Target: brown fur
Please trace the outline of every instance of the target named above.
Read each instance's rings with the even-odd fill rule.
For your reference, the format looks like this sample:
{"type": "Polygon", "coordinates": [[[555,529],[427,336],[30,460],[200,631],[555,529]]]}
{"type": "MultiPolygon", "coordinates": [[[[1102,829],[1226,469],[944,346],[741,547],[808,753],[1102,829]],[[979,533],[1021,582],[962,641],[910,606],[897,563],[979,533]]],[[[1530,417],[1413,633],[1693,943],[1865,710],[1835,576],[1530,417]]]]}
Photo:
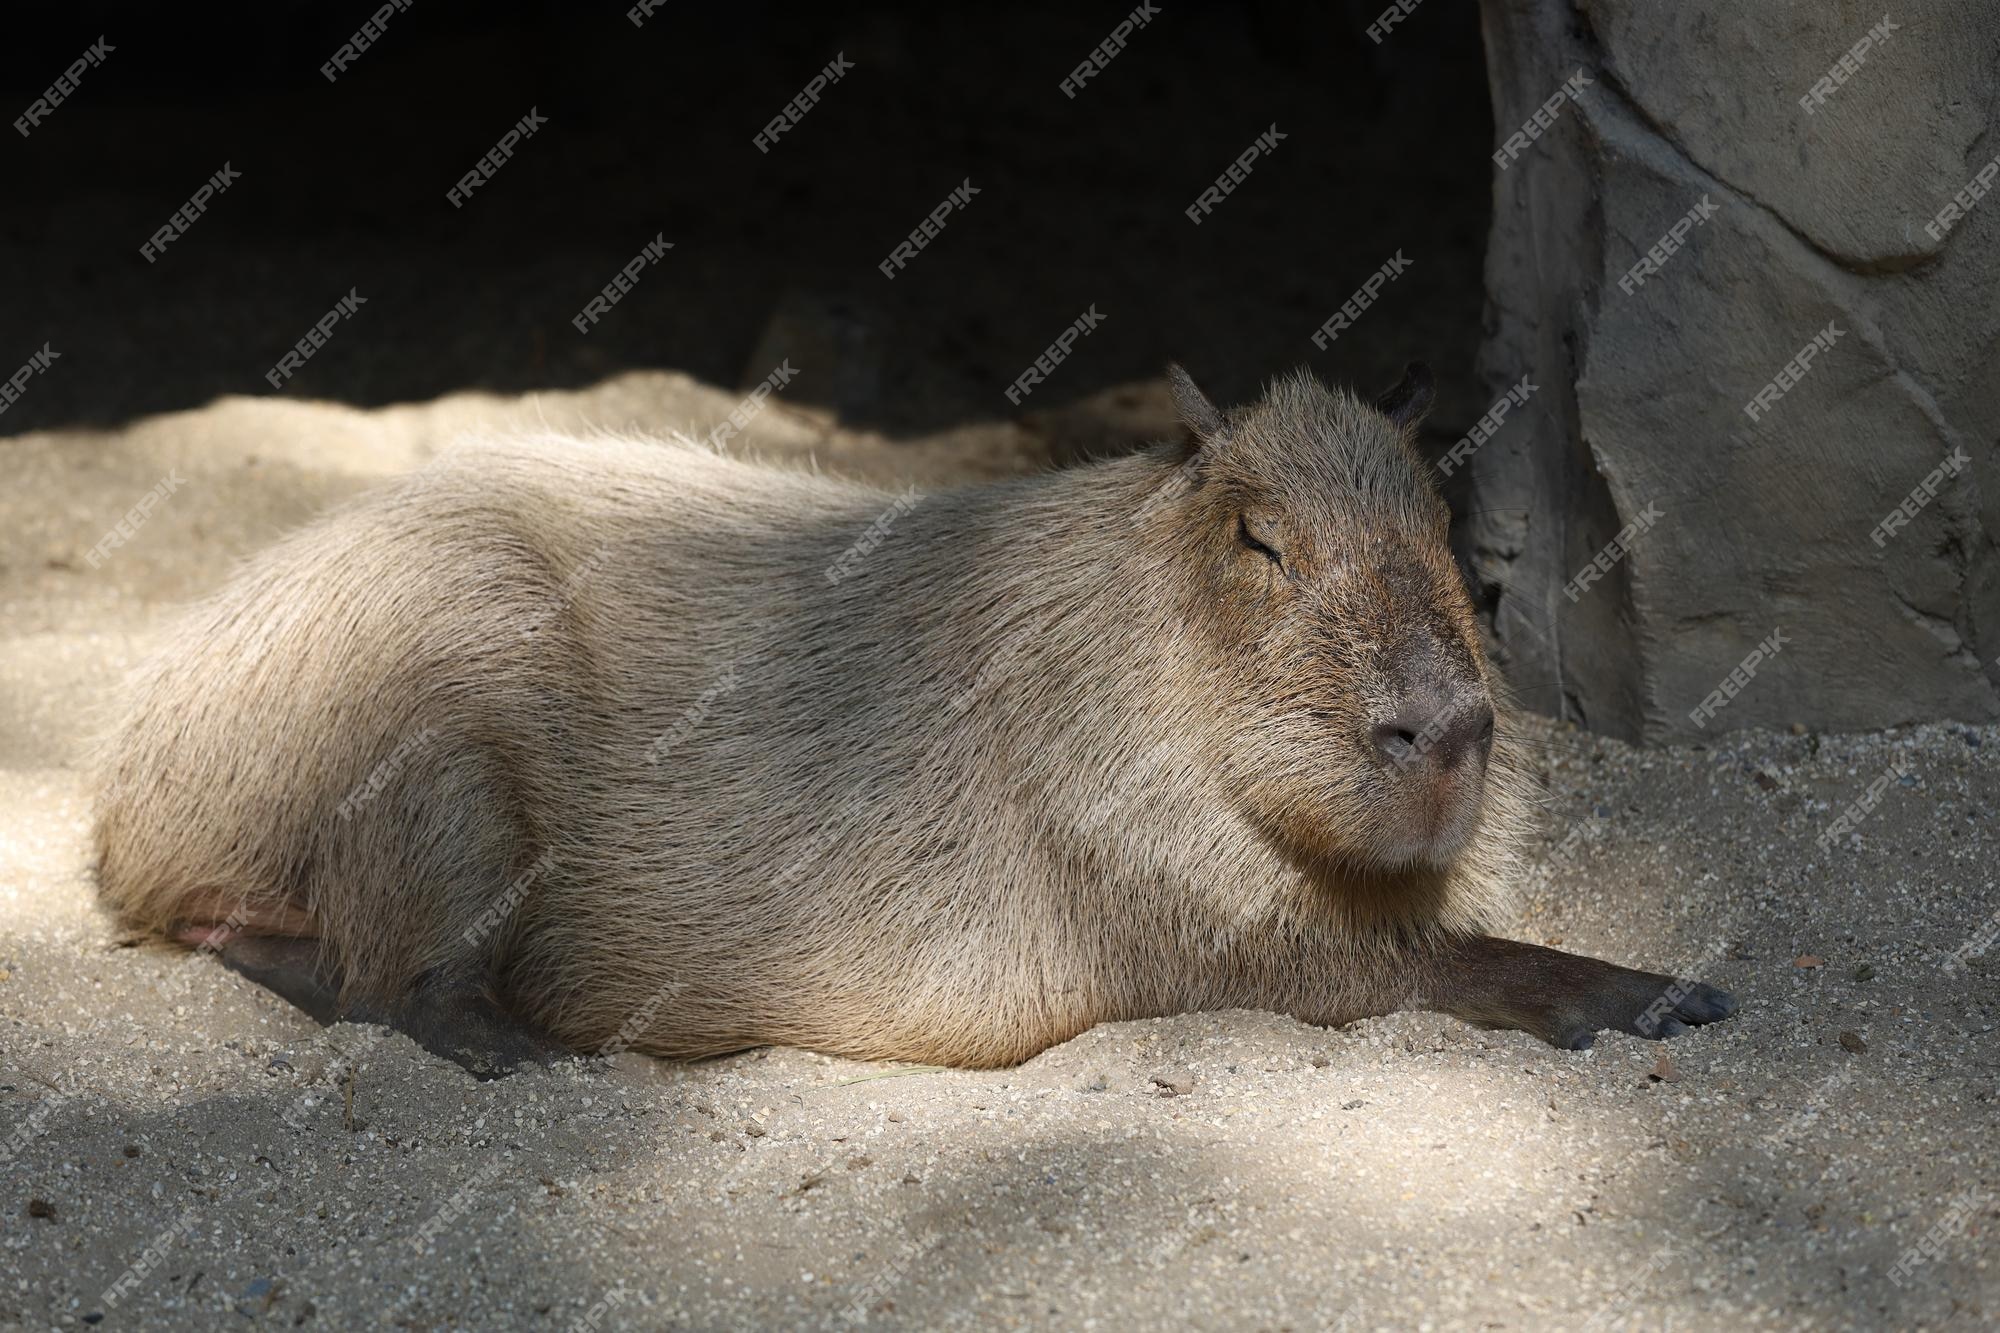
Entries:
{"type": "Polygon", "coordinates": [[[915,497],[720,456],[687,443],[545,437],[472,445],[319,521],[266,553],[192,616],[145,674],[101,762],[97,843],[102,900],[125,923],[168,938],[220,921],[242,903],[254,928],[312,936],[351,996],[384,1001],[438,968],[473,969],[518,1013],[577,1049],[618,1042],[684,1057],[766,1043],[964,1065],[1013,1063],[1101,1021],[1226,1006],[1269,1007],[1328,1024],[1410,1002],[1412,942],[1479,931],[1501,907],[1523,803],[1504,728],[1491,760],[1443,779],[1399,770],[1370,749],[1369,729],[1423,680],[1485,691],[1487,667],[1445,536],[1446,515],[1401,427],[1367,404],[1299,375],[1228,418],[1191,413],[1208,438],[1055,474],[915,497]],[[1238,540],[1238,515],[1284,552],[1282,570],[1238,540]],[[516,900],[491,933],[468,940],[482,912],[516,900]],[[840,563],[880,516],[885,539],[840,563]]]}

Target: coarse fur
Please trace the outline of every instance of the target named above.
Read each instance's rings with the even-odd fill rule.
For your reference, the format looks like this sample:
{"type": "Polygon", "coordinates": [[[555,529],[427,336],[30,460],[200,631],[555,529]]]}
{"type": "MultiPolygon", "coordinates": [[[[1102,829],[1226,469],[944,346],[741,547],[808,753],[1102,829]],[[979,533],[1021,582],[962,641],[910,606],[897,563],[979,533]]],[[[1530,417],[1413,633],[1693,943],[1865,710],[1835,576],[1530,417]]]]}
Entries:
{"type": "Polygon", "coordinates": [[[220,922],[311,940],[346,998],[383,1003],[440,973],[478,977],[507,1008],[570,1047],[696,1056],[766,1043],[972,1067],[1014,1063],[1099,1022],[1231,1006],[1273,1008],[1329,1024],[1419,1001],[1428,981],[1411,954],[1484,931],[1503,913],[1526,801],[1504,713],[1490,755],[1437,778],[1383,762],[1369,736],[1413,691],[1492,693],[1474,619],[1446,541],[1447,516],[1401,419],[1298,374],[1228,415],[1182,397],[1198,440],[1046,475],[918,496],[729,457],[683,441],[543,436],[469,444],[317,521],[265,553],[192,615],[143,674],[99,764],[97,851],[101,899],[129,927],[171,940],[220,922]]]}

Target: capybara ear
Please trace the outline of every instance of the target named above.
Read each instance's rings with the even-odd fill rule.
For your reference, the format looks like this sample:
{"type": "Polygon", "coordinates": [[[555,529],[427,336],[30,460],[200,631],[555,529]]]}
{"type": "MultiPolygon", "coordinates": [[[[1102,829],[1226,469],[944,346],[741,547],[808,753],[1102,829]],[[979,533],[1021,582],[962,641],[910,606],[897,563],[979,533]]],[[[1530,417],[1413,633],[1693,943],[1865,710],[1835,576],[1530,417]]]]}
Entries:
{"type": "Polygon", "coordinates": [[[1402,379],[1376,401],[1375,407],[1399,427],[1410,428],[1421,422],[1432,406],[1435,398],[1432,375],[1426,363],[1414,361],[1407,364],[1402,379]]]}
{"type": "Polygon", "coordinates": [[[1206,443],[1220,437],[1224,426],[1222,415],[1184,368],[1177,363],[1169,363],[1167,374],[1173,398],[1178,414],[1199,441],[1206,443]]]}

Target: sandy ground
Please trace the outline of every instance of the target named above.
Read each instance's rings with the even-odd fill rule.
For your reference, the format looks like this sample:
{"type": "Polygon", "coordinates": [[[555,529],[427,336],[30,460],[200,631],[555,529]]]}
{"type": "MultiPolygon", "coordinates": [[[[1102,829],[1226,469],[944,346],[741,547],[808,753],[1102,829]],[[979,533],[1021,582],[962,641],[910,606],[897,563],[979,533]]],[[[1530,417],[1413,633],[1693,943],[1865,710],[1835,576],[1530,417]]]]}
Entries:
{"type": "MultiPolygon", "coordinates": [[[[174,604],[224,578],[230,561],[342,494],[416,464],[462,429],[483,424],[705,424],[732,399],[673,376],[633,374],[586,392],[522,401],[469,396],[369,413],[324,404],[233,400],[108,431],[14,438],[0,517],[0,1327],[707,1327],[1695,1328],[1978,1327],[2000,1319],[2000,1054],[1995,866],[2000,730],[1941,726],[1870,736],[1730,735],[1706,749],[1645,752],[1545,728],[1546,825],[1516,936],[1719,982],[1744,1001],[1739,1018],[1661,1046],[1612,1035],[1580,1054],[1418,1013],[1324,1031],[1265,1013],[1232,1012],[1102,1027],[1008,1072],[964,1073],[863,1065],[777,1049],[679,1067],[628,1054],[482,1083],[378,1028],[325,1029],[208,961],[120,946],[88,898],[79,757],[92,717],[174,604]],[[182,480],[131,541],[92,569],[87,553],[120,515],[170,473],[182,480]],[[1858,799],[1871,805],[1853,836],[1820,848],[1819,833],[1858,799]]],[[[971,452],[997,471],[1031,462],[1067,432],[1155,429],[1153,391],[1134,387],[1033,432],[1006,426],[897,446],[898,469],[941,475],[971,452]]],[[[882,443],[773,410],[754,423],[754,443],[872,469],[882,443]]]]}

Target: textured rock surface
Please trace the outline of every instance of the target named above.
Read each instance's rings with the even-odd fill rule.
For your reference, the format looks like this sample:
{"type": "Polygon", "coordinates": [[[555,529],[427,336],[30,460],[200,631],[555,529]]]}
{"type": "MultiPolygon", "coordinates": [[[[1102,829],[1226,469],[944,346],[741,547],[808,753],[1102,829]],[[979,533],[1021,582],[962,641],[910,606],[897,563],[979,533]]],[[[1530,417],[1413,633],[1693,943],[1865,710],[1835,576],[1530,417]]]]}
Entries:
{"type": "Polygon", "coordinates": [[[1786,642],[1704,729],[1797,723],[1834,728],[2000,715],[2000,473],[2000,203],[1989,201],[1934,239],[1925,225],[1993,157],[2000,12],[1949,3],[1898,16],[1810,113],[1799,102],[1883,17],[1874,11],[1799,3],[1737,8],[1559,0],[1487,0],[1485,22],[1500,143],[1580,69],[1589,82],[1527,150],[1497,173],[1484,374],[1495,396],[1526,374],[1540,390],[1475,456],[1471,548],[1494,610],[1496,635],[1525,702],[1629,739],[1698,736],[1688,714],[1774,630],[1786,642]],[[1875,526],[1957,449],[1970,461],[1907,526],[1878,545],[1875,526]],[[1563,589],[1625,526],[1651,509],[1661,514],[1607,574],[1572,600],[1563,589]],[[1754,416],[1745,408],[1817,334],[1828,344],[1801,377],[1754,416]],[[1653,271],[1624,282],[1642,256],[1703,200],[1714,208],[1653,271]]]}

